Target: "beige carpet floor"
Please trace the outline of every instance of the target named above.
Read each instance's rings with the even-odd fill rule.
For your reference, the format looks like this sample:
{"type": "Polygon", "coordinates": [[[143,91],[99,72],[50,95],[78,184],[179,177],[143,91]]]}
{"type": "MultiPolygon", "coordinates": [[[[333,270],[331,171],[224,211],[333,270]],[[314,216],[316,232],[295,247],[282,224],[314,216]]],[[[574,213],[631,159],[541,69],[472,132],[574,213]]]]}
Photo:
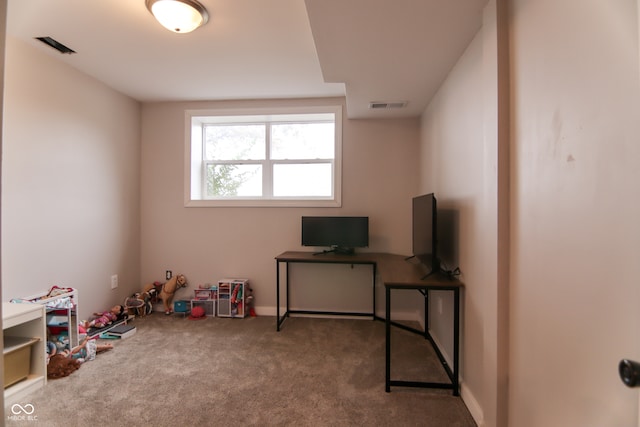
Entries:
{"type": "MultiPolygon", "coordinates": [[[[136,335],[114,342],[114,349],[97,356],[68,377],[49,381],[45,388],[29,395],[22,403],[32,403],[39,425],[54,426],[425,426],[476,426],[460,397],[452,396],[451,391],[394,387],[390,393],[384,392],[384,323],[379,321],[340,319],[288,318],[280,332],[276,332],[274,316],[241,319],[215,318],[196,320],[155,313],[144,318],[135,319],[136,335]]],[[[425,381],[444,380],[445,376],[430,346],[419,336],[393,327],[392,378],[425,381]]]]}

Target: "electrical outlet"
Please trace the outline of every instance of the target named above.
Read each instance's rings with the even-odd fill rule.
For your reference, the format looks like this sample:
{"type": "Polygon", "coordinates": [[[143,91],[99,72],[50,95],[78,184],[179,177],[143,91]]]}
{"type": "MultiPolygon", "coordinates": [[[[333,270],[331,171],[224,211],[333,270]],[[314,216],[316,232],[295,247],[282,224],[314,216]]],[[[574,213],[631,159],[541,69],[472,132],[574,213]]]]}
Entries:
{"type": "Polygon", "coordinates": [[[118,275],[116,274],[111,276],[111,289],[116,289],[118,286],[118,275]]]}
{"type": "Polygon", "coordinates": [[[170,280],[172,277],[172,271],[170,270],[166,270],[165,275],[166,280],[170,280]]]}

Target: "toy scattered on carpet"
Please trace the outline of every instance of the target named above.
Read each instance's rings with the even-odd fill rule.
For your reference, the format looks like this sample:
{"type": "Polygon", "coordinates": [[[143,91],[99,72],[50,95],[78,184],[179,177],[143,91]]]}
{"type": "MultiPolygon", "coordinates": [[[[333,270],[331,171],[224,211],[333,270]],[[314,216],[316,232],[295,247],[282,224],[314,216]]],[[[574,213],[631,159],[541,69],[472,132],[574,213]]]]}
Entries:
{"type": "MultiPolygon", "coordinates": [[[[158,298],[162,300],[165,312],[165,314],[169,315],[173,313],[172,302],[176,291],[181,288],[188,286],[186,278],[183,274],[178,274],[164,284],[158,294],[158,298]]],[[[157,289],[155,284],[148,284],[143,288],[143,293],[149,293],[157,289]]]]}
{"type": "Polygon", "coordinates": [[[51,357],[52,357],[57,354],[57,350],[58,350],[56,343],[52,341],[48,340],[46,344],[47,362],[48,364],[51,357]]]}
{"type": "Polygon", "coordinates": [[[80,322],[80,325],[86,329],[93,328],[102,328],[112,323],[127,318],[127,312],[124,306],[120,305],[115,305],[110,310],[100,313],[94,313],[94,317],[87,321],[80,322]]]}
{"type": "Polygon", "coordinates": [[[69,358],[62,354],[55,354],[51,356],[51,357],[47,365],[47,377],[50,379],[56,379],[65,377],[69,375],[79,369],[81,365],[80,361],[76,359],[69,358]]]}
{"type": "Polygon", "coordinates": [[[206,317],[206,313],[204,308],[200,306],[195,306],[191,311],[191,313],[188,319],[193,320],[198,320],[205,319],[206,317]]]}
{"type": "Polygon", "coordinates": [[[257,315],[254,306],[254,301],[253,290],[251,287],[247,286],[245,290],[245,296],[246,306],[248,310],[249,315],[252,317],[256,317],[257,315]]]}
{"type": "Polygon", "coordinates": [[[95,360],[96,354],[113,349],[113,344],[98,344],[96,340],[86,337],[81,344],[75,347],[71,350],[64,350],[58,353],[55,343],[48,341],[47,346],[48,359],[47,360],[47,378],[54,379],[65,377],[78,370],[83,362],[95,360]]]}
{"type": "Polygon", "coordinates": [[[129,314],[135,315],[139,317],[143,317],[151,313],[153,308],[152,301],[153,301],[152,294],[155,294],[155,289],[152,289],[153,292],[138,292],[134,293],[131,297],[126,297],[124,304],[127,309],[129,314]]]}
{"type": "Polygon", "coordinates": [[[69,346],[69,339],[68,334],[59,334],[61,335],[52,334],[49,328],[47,328],[47,353],[51,356],[63,350],[69,346]]]}
{"type": "Polygon", "coordinates": [[[98,344],[96,340],[85,337],[82,343],[70,350],[72,351],[66,350],[61,353],[72,359],[79,360],[81,363],[85,361],[90,361],[94,360],[97,354],[106,351],[113,349],[113,344],[98,344]]]}

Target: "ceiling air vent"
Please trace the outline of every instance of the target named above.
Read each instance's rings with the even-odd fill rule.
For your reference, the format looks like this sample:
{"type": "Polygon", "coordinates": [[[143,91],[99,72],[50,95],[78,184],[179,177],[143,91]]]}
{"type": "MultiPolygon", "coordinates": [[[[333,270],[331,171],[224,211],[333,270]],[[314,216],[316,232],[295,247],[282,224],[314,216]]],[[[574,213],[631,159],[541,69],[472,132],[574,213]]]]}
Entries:
{"type": "Polygon", "coordinates": [[[402,108],[406,107],[407,103],[406,101],[398,101],[394,102],[370,102],[369,104],[369,108],[372,109],[393,109],[402,108]]]}
{"type": "Polygon", "coordinates": [[[65,54],[72,54],[76,53],[76,52],[63,44],[50,37],[46,36],[44,37],[36,37],[36,39],[49,46],[59,51],[60,53],[65,54]]]}

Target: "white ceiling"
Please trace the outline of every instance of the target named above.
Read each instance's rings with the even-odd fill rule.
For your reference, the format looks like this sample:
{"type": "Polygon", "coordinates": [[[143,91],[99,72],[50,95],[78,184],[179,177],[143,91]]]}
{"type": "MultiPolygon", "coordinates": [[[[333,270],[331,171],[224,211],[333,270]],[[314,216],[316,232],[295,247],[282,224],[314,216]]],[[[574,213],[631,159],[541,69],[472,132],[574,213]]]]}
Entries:
{"type": "Polygon", "coordinates": [[[413,117],[419,115],[446,75],[481,26],[482,9],[488,0],[199,0],[210,12],[210,20],[206,25],[189,34],[175,34],[164,29],[145,8],[145,0],[8,0],[7,33],[92,76],[111,87],[140,101],[211,100],[347,96],[347,115],[352,118],[379,117],[413,117]],[[75,50],[76,54],[61,54],[33,38],[47,35],[75,50]],[[369,102],[390,102],[408,102],[403,109],[369,109],[369,102]]]}

